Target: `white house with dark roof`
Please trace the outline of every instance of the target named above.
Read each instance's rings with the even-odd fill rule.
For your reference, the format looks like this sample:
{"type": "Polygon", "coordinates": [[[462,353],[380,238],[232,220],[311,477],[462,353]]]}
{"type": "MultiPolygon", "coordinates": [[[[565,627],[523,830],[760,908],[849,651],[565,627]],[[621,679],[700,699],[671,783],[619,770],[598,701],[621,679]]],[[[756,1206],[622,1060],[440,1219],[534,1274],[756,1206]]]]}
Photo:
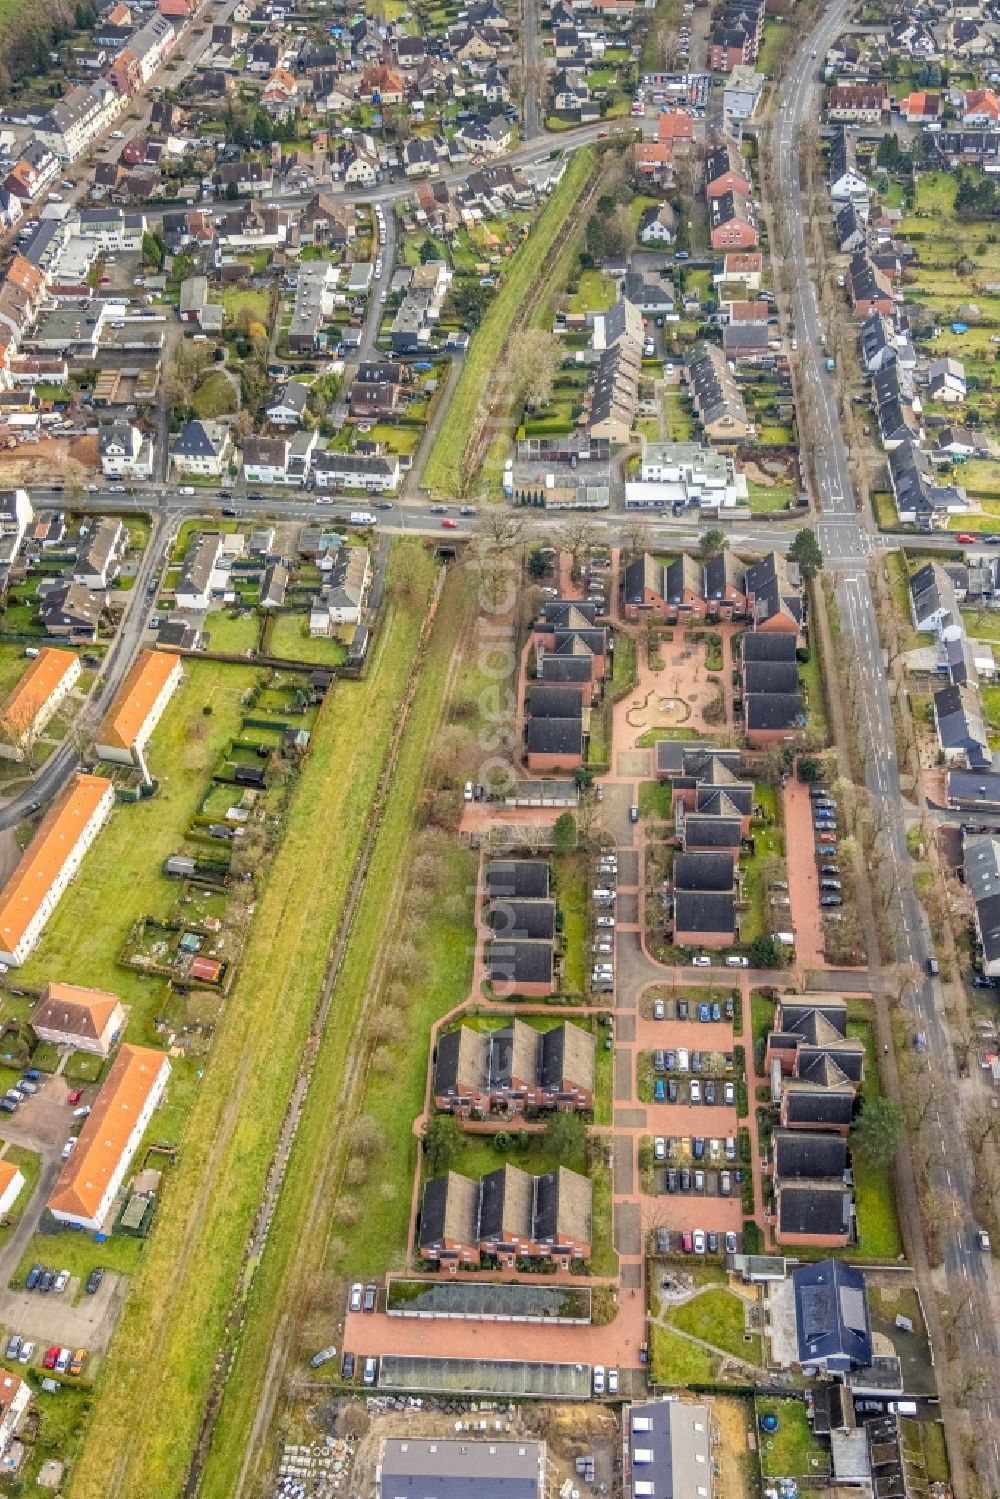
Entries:
{"type": "Polygon", "coordinates": [[[178,474],[196,476],[221,477],[226,467],[232,448],[232,441],[229,428],[216,421],[194,419],[186,423],[171,445],[170,457],[178,474]]]}

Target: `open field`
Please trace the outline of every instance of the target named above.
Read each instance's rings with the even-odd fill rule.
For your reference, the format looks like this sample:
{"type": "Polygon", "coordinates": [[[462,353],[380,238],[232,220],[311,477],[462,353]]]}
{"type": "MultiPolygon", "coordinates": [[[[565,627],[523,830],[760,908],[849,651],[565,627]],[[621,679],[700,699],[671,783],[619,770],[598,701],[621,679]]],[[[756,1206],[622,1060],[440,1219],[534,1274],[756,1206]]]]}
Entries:
{"type": "MultiPolygon", "coordinates": [[[[111,1348],[108,1371],[95,1399],[92,1424],[67,1492],[75,1499],[177,1494],[196,1440],[227,1312],[325,972],[329,945],[340,918],[418,639],[433,567],[422,552],[410,598],[391,603],[371,670],[364,683],[340,683],[323,705],[296,791],[285,814],[285,838],[271,861],[237,981],[227,1004],[181,1142],[179,1163],[168,1186],[111,1348]]],[[[324,1097],[325,1120],[335,1092],[324,1097]]]]}
{"type": "Polygon", "coordinates": [[[498,367],[501,350],[519,313],[560,236],[592,167],[594,154],[586,148],[575,153],[563,177],[527,239],[511,259],[504,284],[475,335],[453,397],[424,470],[423,481],[426,488],[453,497],[461,492],[463,460],[468,439],[488,386],[498,367]]]}
{"type": "Polygon", "coordinates": [[[375,1274],[403,1260],[418,1145],[412,1123],[423,1107],[430,1024],[467,994],[471,976],[472,856],[451,847],[441,892],[418,947],[422,981],[411,989],[409,1010],[395,1036],[383,1041],[394,1085],[387,1087],[385,1071],[370,1070],[359,1112],[374,1121],[382,1147],[350,1192],[358,1211],[349,1215],[343,1201],[330,1221],[348,1140],[330,1133],[330,1099],[343,1098],[354,1065],[368,1066],[365,1026],[371,1018],[373,977],[385,942],[387,901],[409,866],[408,849],[429,747],[439,723],[442,694],[454,648],[470,621],[469,579],[455,572],[449,578],[424,662],[364,889],[333,996],[332,1022],[324,1031],[303,1116],[267,1246],[253,1282],[233,1378],[229,1381],[201,1485],[204,1497],[229,1495],[247,1447],[279,1322],[288,1304],[301,1313],[306,1286],[330,1279],[321,1266],[337,1271],[349,1264],[353,1273],[375,1274]],[[331,1150],[337,1153],[336,1169],[324,1180],[331,1150]]]}

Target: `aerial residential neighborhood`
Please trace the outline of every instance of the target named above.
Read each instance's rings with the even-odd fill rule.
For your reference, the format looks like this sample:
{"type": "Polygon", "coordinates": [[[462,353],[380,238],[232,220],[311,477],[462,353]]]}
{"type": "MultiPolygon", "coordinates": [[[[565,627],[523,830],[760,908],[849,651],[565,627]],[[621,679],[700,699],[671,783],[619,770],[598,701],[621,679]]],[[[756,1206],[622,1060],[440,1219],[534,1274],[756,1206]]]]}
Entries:
{"type": "Polygon", "coordinates": [[[10,0],[0,31],[0,1491],[81,1499],[403,1499],[792,1499],[798,1495],[987,1499],[1000,1494],[1000,1010],[1000,251],[1000,16],[991,2],[867,0],[472,0],[465,5],[276,0],[10,0]]]}

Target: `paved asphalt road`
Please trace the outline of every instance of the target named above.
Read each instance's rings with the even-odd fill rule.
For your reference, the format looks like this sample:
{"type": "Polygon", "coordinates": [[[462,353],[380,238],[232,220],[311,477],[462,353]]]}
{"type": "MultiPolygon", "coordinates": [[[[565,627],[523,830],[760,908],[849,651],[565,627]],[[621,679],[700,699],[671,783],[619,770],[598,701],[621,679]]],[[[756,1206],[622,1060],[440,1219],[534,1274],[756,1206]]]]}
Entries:
{"type": "MultiPolygon", "coordinates": [[[[846,649],[856,664],[861,706],[860,736],[866,747],[866,780],[878,820],[888,831],[895,875],[898,918],[895,924],[896,953],[901,964],[914,963],[924,976],[933,949],[926,920],[912,883],[890,701],[866,564],[874,539],[857,513],[834,384],[826,372],[817,303],[804,241],[805,205],[799,182],[797,135],[801,126],[818,115],[815,55],[824,53],[846,20],[850,6],[842,0],[825,12],[781,87],[776,125],[778,176],[782,200],[791,209],[794,323],[802,352],[803,377],[817,393],[817,474],[821,517],[816,528],[828,564],[836,575],[836,593],[846,649]]],[[[976,1459],[986,1492],[1000,1495],[1000,1359],[993,1310],[993,1259],[977,1249],[972,1200],[973,1176],[966,1153],[955,1145],[967,1139],[959,1105],[959,1081],[944,1016],[944,998],[940,983],[923,977],[906,1001],[915,1020],[927,1035],[932,1062],[941,1082],[939,1110],[933,1116],[933,1131],[941,1151],[933,1175],[942,1202],[960,1202],[960,1213],[948,1216],[942,1230],[949,1291],[955,1306],[971,1288],[973,1299],[973,1329],[966,1359],[979,1361],[989,1373],[988,1385],[968,1398],[976,1459]]]]}

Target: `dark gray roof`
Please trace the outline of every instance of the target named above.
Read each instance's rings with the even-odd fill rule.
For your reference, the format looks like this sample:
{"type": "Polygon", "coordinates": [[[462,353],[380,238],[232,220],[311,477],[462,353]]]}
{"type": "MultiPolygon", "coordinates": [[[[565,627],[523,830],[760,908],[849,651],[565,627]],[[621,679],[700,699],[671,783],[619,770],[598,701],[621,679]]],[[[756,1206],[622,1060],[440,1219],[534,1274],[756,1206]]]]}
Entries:
{"type": "Polygon", "coordinates": [[[801,1082],[786,1086],[784,1114],[789,1126],[812,1124],[834,1126],[849,1126],[853,1119],[854,1103],[854,1089],[845,1082],[830,1088],[817,1083],[801,1082]]]}
{"type": "MultiPolygon", "coordinates": [[[[710,1484],[707,1478],[712,1460],[711,1420],[708,1408],[691,1400],[671,1398],[628,1407],[624,1415],[625,1437],[629,1452],[629,1465],[635,1479],[641,1478],[648,1499],[694,1499],[701,1488],[708,1494],[710,1484]]],[[[626,1495],[637,1491],[626,1487],[626,1495]]]]}
{"type": "Polygon", "coordinates": [[[443,1176],[434,1178],[425,1183],[420,1216],[419,1244],[422,1249],[431,1248],[448,1238],[471,1246],[478,1243],[478,1223],[479,1183],[452,1171],[443,1176]]]}
{"type": "Polygon", "coordinates": [[[748,730],[787,730],[799,726],[804,714],[802,697],[796,693],[755,693],[744,698],[745,721],[748,730]]]}
{"type": "Polygon", "coordinates": [[[747,631],[741,638],[741,652],[744,663],[756,662],[783,663],[796,661],[796,641],[794,636],[789,633],[779,633],[773,634],[747,631]]]}
{"type": "Polygon", "coordinates": [[[847,1166],[847,1144],[845,1138],[837,1134],[814,1131],[794,1131],[779,1129],[772,1136],[772,1146],[775,1176],[782,1179],[799,1178],[842,1180],[847,1166]]]}
{"type": "Polygon", "coordinates": [[[582,754],[582,718],[552,718],[530,718],[527,728],[527,750],[529,755],[534,753],[578,757],[582,754]]]}
{"type": "Polygon", "coordinates": [[[939,738],[943,749],[963,751],[971,767],[991,768],[992,757],[978,692],[969,686],[951,685],[934,693],[934,709],[939,738]]]}
{"type": "Polygon", "coordinates": [[[695,814],[685,817],[685,848],[690,846],[696,849],[711,849],[715,848],[734,849],[740,848],[742,843],[742,820],[737,817],[704,816],[695,814]]]}
{"type": "Polygon", "coordinates": [[[506,940],[490,943],[487,950],[487,961],[492,983],[551,983],[553,975],[553,945],[551,941],[537,940],[506,940]]]}
{"type": "Polygon", "coordinates": [[[710,600],[723,598],[727,588],[734,588],[740,593],[744,592],[746,568],[742,561],[728,547],[707,561],[704,570],[704,585],[705,597],[710,600]]]}
{"type": "Polygon", "coordinates": [[[415,1437],[409,1433],[405,1438],[386,1438],[382,1453],[379,1499],[537,1499],[544,1450],[536,1441],[497,1439],[494,1435],[487,1440],[415,1437]]]}
{"type": "Polygon", "coordinates": [[[549,866],[545,859],[520,859],[502,860],[496,859],[491,861],[486,870],[486,889],[490,898],[519,898],[534,899],[547,897],[549,893],[549,866]]]}
{"type": "Polygon", "coordinates": [[[732,935],[735,930],[735,899],[732,893],[677,891],[674,898],[674,924],[677,931],[685,933],[719,934],[732,935]]]}
{"type": "Polygon", "coordinates": [[[542,617],[553,629],[572,627],[584,620],[593,625],[597,617],[597,606],[577,599],[561,600],[555,599],[547,602],[540,611],[542,617]]]}
{"type": "Polygon", "coordinates": [[[489,918],[491,928],[498,937],[541,939],[552,939],[555,934],[555,902],[549,899],[505,900],[494,902],[490,909],[489,918]]]}
{"type": "Polygon", "coordinates": [[[1000,774],[988,771],[970,771],[962,769],[954,769],[947,772],[948,799],[966,807],[993,811],[1000,807],[1000,774]]]}
{"type": "Polygon", "coordinates": [[[555,685],[539,685],[532,688],[529,699],[529,710],[531,718],[564,718],[568,719],[581,717],[583,695],[580,688],[572,685],[567,686],[555,685]]]}
{"type": "Polygon", "coordinates": [[[589,653],[584,656],[558,656],[546,650],[542,657],[540,668],[540,680],[544,683],[583,683],[591,681],[591,662],[589,653]]]}
{"type": "Polygon", "coordinates": [[[838,1183],[800,1180],[781,1184],[779,1192],[778,1234],[798,1234],[835,1237],[849,1232],[852,1200],[850,1189],[838,1183]]]}
{"type": "Polygon", "coordinates": [[[823,1361],[842,1368],[869,1365],[872,1357],[871,1329],[864,1274],[842,1261],[830,1259],[798,1267],[793,1273],[799,1360],[803,1364],[823,1361]]]}
{"type": "Polygon", "coordinates": [[[626,604],[638,605],[644,603],[646,591],[650,591],[657,597],[664,598],[664,567],[652,554],[644,553],[630,560],[625,569],[624,578],[624,600],[626,604]]]}
{"type": "Polygon", "coordinates": [[[554,1241],[563,1237],[590,1244],[592,1235],[592,1189],[590,1179],[564,1167],[559,1167],[554,1171],[538,1177],[536,1183],[534,1226],[534,1237],[538,1242],[554,1241]]]}
{"type": "Polygon", "coordinates": [[[792,661],[750,661],[745,666],[743,687],[745,694],[792,694],[798,691],[799,683],[797,662],[792,661]]]}
{"type": "Polygon", "coordinates": [[[727,852],[679,852],[675,857],[673,873],[675,890],[731,892],[734,884],[734,870],[732,856],[727,852]]]}

